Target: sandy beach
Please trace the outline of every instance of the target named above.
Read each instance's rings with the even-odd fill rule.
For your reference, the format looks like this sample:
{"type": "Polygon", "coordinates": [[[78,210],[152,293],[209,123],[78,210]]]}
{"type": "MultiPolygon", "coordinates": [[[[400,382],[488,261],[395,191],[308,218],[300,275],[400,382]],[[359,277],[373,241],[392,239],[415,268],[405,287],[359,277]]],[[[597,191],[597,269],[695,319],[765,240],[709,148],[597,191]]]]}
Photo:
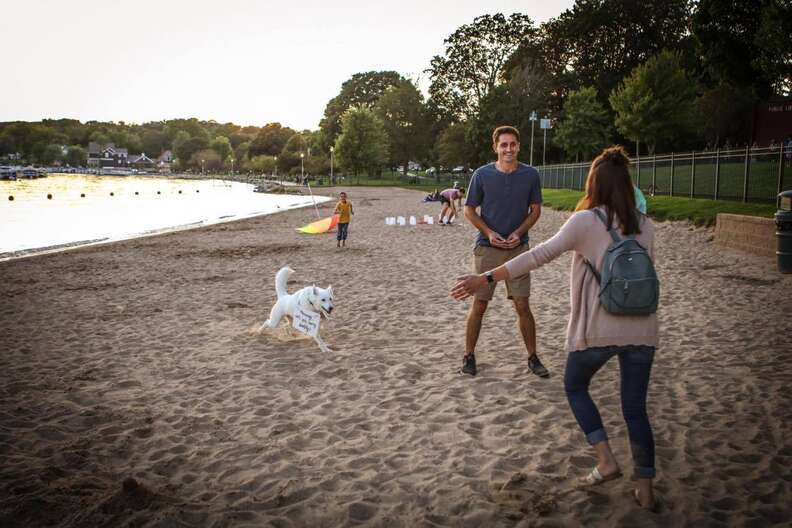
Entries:
{"type": "MultiPolygon", "coordinates": [[[[657,223],[657,267],[662,281],[661,336],[649,392],[649,409],[657,446],[659,514],[641,511],[630,498],[632,464],[618,397],[618,368],[615,362],[598,374],[593,391],[626,478],[583,490],[576,482],[595,462],[567,404],[563,388],[564,336],[569,307],[569,254],[533,274],[532,306],[537,321],[539,351],[552,376],[542,380],[527,372],[525,352],[502,285],[487,313],[477,352],[480,372],[476,379],[459,375],[467,304],[453,301],[447,294],[455,276],[470,270],[474,229],[466,222],[453,226],[385,226],[384,216],[438,214],[439,204],[420,203],[424,193],[399,189],[348,188],[355,210],[347,249],[337,250],[333,235],[299,235],[294,229],[315,219],[313,207],[204,228],[0,263],[0,527],[236,526],[318,527],[327,526],[436,527],[587,526],[789,526],[792,508],[792,275],[779,275],[773,260],[715,246],[711,230],[674,222],[657,223]],[[289,290],[312,284],[333,286],[337,306],[321,331],[334,353],[323,354],[311,339],[294,335],[285,326],[273,333],[257,332],[275,299],[274,275],[285,264],[296,270],[289,290]]],[[[532,233],[532,244],[549,238],[570,214],[546,209],[532,233]]],[[[319,207],[329,217],[334,201],[319,207]]]]}

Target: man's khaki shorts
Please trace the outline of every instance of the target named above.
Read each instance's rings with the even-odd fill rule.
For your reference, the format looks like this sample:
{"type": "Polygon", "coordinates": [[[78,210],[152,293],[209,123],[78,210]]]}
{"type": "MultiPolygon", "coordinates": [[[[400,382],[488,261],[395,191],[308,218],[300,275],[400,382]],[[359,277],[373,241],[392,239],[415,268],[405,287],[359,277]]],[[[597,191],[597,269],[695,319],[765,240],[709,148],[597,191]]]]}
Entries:
{"type": "MultiPolygon", "coordinates": [[[[529,244],[525,243],[511,250],[504,249],[500,249],[487,246],[479,246],[475,248],[473,260],[474,264],[474,269],[476,273],[482,273],[493,269],[503,264],[509,260],[522,253],[529,250],[529,244]]],[[[530,272],[524,275],[513,279],[506,280],[507,297],[511,299],[515,297],[530,297],[530,272]]],[[[493,298],[496,284],[492,283],[478,290],[475,295],[476,299],[489,301],[493,298]]]]}

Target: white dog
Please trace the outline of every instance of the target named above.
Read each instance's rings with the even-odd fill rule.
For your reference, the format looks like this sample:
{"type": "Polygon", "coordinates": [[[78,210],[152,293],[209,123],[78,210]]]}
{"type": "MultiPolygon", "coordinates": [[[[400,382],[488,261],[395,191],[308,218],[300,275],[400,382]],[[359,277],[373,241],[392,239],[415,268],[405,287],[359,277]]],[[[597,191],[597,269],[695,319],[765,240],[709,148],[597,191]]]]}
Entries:
{"type": "MultiPolygon", "coordinates": [[[[279,270],[276,275],[276,291],[278,299],[271,310],[269,319],[262,325],[261,330],[267,327],[274,330],[285,315],[291,320],[294,316],[298,308],[314,313],[318,313],[321,317],[328,318],[333,309],[333,297],[332,286],[325,289],[314,286],[305,287],[292,294],[287,293],[287,280],[295,272],[287,266],[279,270]]],[[[317,333],[314,339],[323,352],[333,352],[317,333]]]]}

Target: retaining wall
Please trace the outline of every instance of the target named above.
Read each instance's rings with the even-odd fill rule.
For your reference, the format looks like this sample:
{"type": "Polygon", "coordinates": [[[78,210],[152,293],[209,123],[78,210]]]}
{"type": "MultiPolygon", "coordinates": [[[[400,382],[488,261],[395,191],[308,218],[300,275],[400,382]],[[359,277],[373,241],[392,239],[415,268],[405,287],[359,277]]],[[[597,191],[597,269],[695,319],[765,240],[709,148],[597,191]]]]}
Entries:
{"type": "Polygon", "coordinates": [[[774,219],[768,218],[721,213],[716,215],[715,242],[720,245],[756,254],[772,257],[776,256],[777,243],[775,233],[775,224],[774,219]]]}

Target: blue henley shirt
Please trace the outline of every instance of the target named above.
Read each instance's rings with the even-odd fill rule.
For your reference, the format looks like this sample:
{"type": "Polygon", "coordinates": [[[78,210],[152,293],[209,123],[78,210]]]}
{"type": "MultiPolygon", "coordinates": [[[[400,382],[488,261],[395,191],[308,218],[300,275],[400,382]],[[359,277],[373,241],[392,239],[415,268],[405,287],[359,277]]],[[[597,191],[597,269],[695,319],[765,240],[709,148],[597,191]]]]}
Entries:
{"type": "MultiPolygon", "coordinates": [[[[524,222],[530,212],[531,204],[542,204],[541,182],[538,170],[526,164],[519,163],[516,170],[508,174],[498,170],[494,162],[477,169],[473,174],[465,202],[466,206],[480,207],[480,216],[485,223],[505,239],[524,222]]],[[[489,238],[479,231],[475,246],[490,246],[489,238]]],[[[528,243],[529,237],[527,233],[521,237],[521,243],[528,243]]]]}

